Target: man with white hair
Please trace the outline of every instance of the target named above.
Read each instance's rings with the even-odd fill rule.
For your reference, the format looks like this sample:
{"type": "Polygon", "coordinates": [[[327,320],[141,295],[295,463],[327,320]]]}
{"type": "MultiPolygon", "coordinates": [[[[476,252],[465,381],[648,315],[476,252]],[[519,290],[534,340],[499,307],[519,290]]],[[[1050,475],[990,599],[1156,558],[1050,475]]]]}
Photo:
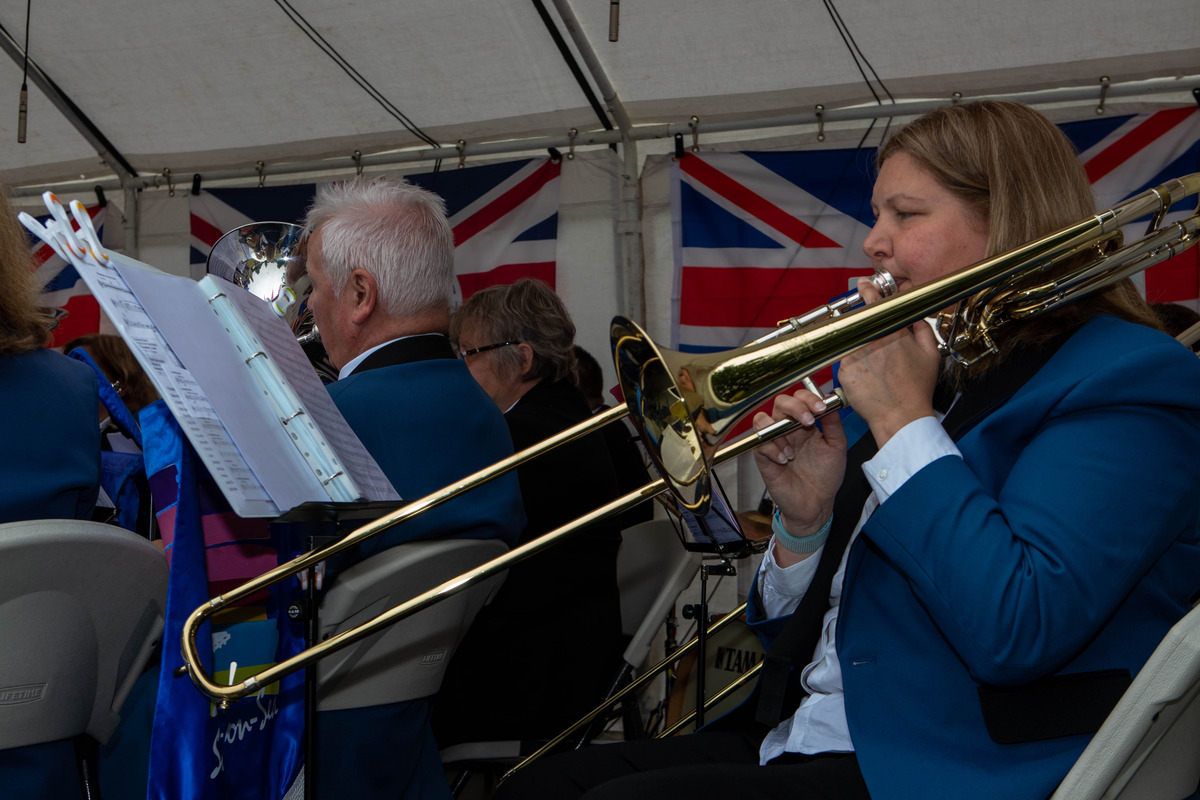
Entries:
{"type": "MultiPolygon", "coordinates": [[[[362,176],[320,188],[304,222],[308,235],[306,262],[313,289],[307,300],[327,352],[340,377],[328,387],[336,405],[402,497],[407,500],[418,499],[512,454],[511,439],[500,411],[453,352],[446,336],[454,293],[453,236],[440,197],[398,178],[362,176]]],[[[369,708],[323,712],[318,722],[318,797],[450,798],[429,724],[429,703],[419,700],[369,708]]],[[[526,523],[515,473],[509,473],[367,541],[363,546],[363,556],[416,538],[499,538],[512,546],[526,523]]]]}

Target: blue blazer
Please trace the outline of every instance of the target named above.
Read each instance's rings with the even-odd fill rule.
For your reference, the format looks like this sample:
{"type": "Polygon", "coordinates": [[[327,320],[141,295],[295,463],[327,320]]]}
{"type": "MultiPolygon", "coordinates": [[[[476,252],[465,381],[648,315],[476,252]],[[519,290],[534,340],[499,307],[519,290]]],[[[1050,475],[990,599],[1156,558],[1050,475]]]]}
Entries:
{"type": "MultiPolygon", "coordinates": [[[[919,471],[874,512],[851,547],[837,632],[848,725],[872,798],[1043,798],[1049,796],[1087,744],[1090,733],[1000,744],[989,733],[980,697],[999,697],[1002,710],[1013,710],[1022,699],[1054,703],[1059,690],[1042,679],[1116,670],[1135,674],[1172,624],[1186,614],[1200,578],[1200,359],[1163,333],[1105,316],[1088,321],[1026,384],[957,441],[963,458],[943,457],[919,471]],[[1037,687],[1050,693],[1021,697],[1037,687]]],[[[751,615],[768,632],[779,622],[763,620],[757,607],[751,615]]]]}
{"type": "MultiPolygon", "coordinates": [[[[512,441],[502,413],[458,359],[433,358],[363,369],[328,386],[337,407],[404,500],[416,500],[513,454],[512,441]]],[[[364,555],[407,541],[426,538],[499,538],[511,546],[516,543],[526,523],[516,472],[510,472],[364,543],[364,555]]]]}
{"type": "Polygon", "coordinates": [[[98,414],[99,400],[96,378],[90,368],[55,351],[41,348],[16,355],[0,356],[0,413],[6,422],[7,456],[0,465],[0,522],[33,519],[90,519],[97,499],[100,476],[101,439],[98,414]]]}
{"type": "MultiPolygon", "coordinates": [[[[444,336],[424,336],[400,340],[370,355],[353,374],[328,386],[336,405],[404,500],[417,500],[514,453],[512,442],[503,414],[452,352],[444,336]]],[[[317,794],[321,797],[345,796],[374,800],[449,800],[450,794],[432,731],[428,698],[378,706],[322,712],[316,729],[321,762],[317,771],[317,794]]],[[[526,520],[515,470],[363,543],[359,555],[368,555],[407,541],[426,538],[499,538],[512,547],[521,535],[526,520]]]]}

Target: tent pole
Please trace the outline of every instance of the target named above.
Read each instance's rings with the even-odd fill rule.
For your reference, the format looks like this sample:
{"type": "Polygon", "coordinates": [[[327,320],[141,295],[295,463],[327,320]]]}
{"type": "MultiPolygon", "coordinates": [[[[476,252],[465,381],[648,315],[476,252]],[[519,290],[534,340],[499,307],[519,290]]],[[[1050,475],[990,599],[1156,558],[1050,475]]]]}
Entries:
{"type": "Polygon", "coordinates": [[[138,221],[140,217],[140,211],[138,203],[140,196],[140,190],[132,186],[126,186],[124,190],[124,227],[125,241],[124,253],[135,259],[139,259],[138,221]]]}
{"type": "Polygon", "coordinates": [[[616,231],[618,238],[618,299],[625,314],[643,326],[646,322],[646,312],[641,214],[641,185],[639,171],[637,141],[625,140],[621,147],[622,161],[619,173],[618,217],[616,221],[616,231]]]}
{"type": "Polygon", "coordinates": [[[553,0],[554,5],[600,92],[608,111],[613,115],[623,139],[632,139],[633,126],[630,119],[588,39],[583,33],[572,9],[566,0],[553,0]]]}
{"type": "Polygon", "coordinates": [[[621,165],[619,169],[618,212],[615,223],[618,240],[617,254],[617,299],[623,312],[639,323],[645,322],[644,268],[641,223],[641,189],[637,142],[631,120],[589,41],[582,31],[574,12],[567,0],[553,0],[554,5],[591,76],[599,90],[607,111],[612,114],[620,134],[621,165]]]}

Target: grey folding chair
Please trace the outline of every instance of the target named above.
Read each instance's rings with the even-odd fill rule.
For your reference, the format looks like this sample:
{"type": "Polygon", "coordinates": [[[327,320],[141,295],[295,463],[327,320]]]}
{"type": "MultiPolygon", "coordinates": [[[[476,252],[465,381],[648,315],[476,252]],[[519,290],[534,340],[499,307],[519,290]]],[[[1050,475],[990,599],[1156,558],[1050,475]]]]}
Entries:
{"type": "Polygon", "coordinates": [[[1168,632],[1056,791],[1051,800],[1181,800],[1197,792],[1200,775],[1200,609],[1194,609],[1168,632]]]}
{"type": "MultiPolygon", "coordinates": [[[[440,686],[450,657],[481,607],[493,596],[505,577],[502,573],[450,597],[319,661],[317,669],[317,710],[336,710],[380,705],[435,695],[440,686]]],[[[396,546],[363,560],[338,574],[326,592],[319,609],[320,639],[346,630],[507,552],[507,545],[497,540],[454,539],[417,541],[396,546]]]]}
{"type": "MultiPolygon", "coordinates": [[[[164,553],[144,538],[113,525],[81,520],[37,520],[0,524],[0,750],[86,736],[103,745],[118,726],[121,707],[162,640],[168,571],[164,553]]],[[[85,797],[91,788],[84,783],[85,797]]]]}
{"type": "MultiPolygon", "coordinates": [[[[506,573],[500,573],[321,659],[316,666],[316,711],[331,711],[378,706],[432,696],[439,690],[451,656],[482,606],[489,602],[504,580],[506,573]]],[[[349,629],[506,553],[509,548],[501,541],[489,539],[420,540],[395,546],[367,558],[339,572],[324,593],[318,608],[318,642],[349,629]]],[[[308,769],[302,771],[285,797],[303,798],[310,778],[308,769]]]]}

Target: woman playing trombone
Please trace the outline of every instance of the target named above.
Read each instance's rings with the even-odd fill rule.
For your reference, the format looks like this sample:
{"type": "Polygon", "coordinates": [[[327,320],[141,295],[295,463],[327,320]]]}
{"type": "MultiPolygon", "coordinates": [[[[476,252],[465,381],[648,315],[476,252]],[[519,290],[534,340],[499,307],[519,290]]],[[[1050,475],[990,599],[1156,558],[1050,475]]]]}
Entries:
{"type": "MultiPolygon", "coordinates": [[[[967,368],[943,360],[931,329],[921,323],[870,343],[842,361],[839,377],[851,406],[869,430],[854,443],[835,414],[814,422],[825,408],[807,391],[777,398],[772,414],[755,416],[757,429],[784,417],[805,423],[799,431],[759,448],[755,458],[777,508],[773,540],[751,592],[751,619],[769,647],[762,676],[751,700],[697,735],[595,748],[538,763],[504,783],[497,797],[686,798],[1044,798],[1054,790],[1138,669],[1200,588],[1200,462],[1200,362],[1163,332],[1128,279],[1064,307],[996,330],[996,352],[967,368]]],[[[1094,214],[1091,190],[1071,144],[1045,117],[1017,103],[979,102],[938,109],[906,126],[879,149],[872,205],[878,219],[863,247],[875,268],[890,270],[902,292],[1094,214]]],[[[858,286],[869,303],[880,298],[868,281],[858,286]]]]}

